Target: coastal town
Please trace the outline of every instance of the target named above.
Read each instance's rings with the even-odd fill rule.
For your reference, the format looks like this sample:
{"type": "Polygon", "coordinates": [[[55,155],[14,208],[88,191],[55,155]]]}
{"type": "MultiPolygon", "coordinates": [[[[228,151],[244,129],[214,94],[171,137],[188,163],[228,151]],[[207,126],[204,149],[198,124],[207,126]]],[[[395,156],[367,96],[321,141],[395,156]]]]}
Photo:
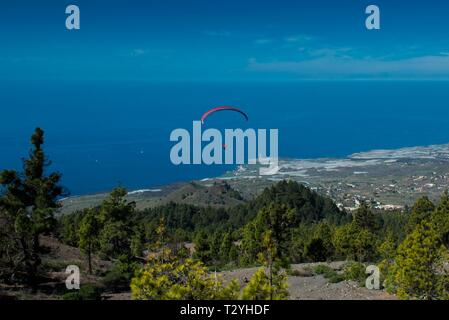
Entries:
{"type": "Polygon", "coordinates": [[[317,159],[309,160],[285,159],[280,161],[280,169],[277,174],[269,177],[259,177],[255,168],[246,166],[229,173],[222,178],[227,180],[234,188],[248,195],[261,189],[277,180],[292,179],[308,186],[312,189],[335,200],[339,207],[351,211],[356,209],[362,202],[367,202],[374,208],[385,210],[402,210],[406,206],[410,206],[418,198],[425,195],[435,200],[439,198],[444,191],[449,188],[449,144],[424,147],[415,147],[390,150],[378,150],[354,154],[342,159],[317,159]]]}

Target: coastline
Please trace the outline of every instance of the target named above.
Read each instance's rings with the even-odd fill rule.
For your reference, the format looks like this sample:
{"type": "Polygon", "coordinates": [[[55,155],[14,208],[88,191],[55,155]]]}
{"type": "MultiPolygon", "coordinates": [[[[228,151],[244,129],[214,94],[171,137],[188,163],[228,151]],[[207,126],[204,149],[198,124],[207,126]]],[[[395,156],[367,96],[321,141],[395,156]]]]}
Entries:
{"type": "MultiPolygon", "coordinates": [[[[342,158],[291,159],[285,157],[279,161],[280,170],[273,176],[259,176],[259,165],[248,165],[238,166],[235,170],[227,172],[220,176],[200,179],[191,181],[199,186],[210,187],[220,181],[228,184],[243,195],[244,199],[250,199],[254,197],[271,184],[284,179],[292,179],[307,186],[317,192],[332,198],[342,209],[353,210],[363,201],[370,201],[376,209],[396,210],[412,203],[421,195],[426,194],[435,199],[449,187],[449,144],[409,147],[395,149],[377,150],[355,153],[342,158]]],[[[148,188],[144,188],[128,191],[127,197],[131,200],[136,202],[139,208],[144,208],[160,204],[172,193],[183,188],[191,182],[186,181],[148,188]]],[[[107,196],[107,192],[92,194],[72,196],[61,200],[65,212],[87,206],[97,205],[107,196]]]]}

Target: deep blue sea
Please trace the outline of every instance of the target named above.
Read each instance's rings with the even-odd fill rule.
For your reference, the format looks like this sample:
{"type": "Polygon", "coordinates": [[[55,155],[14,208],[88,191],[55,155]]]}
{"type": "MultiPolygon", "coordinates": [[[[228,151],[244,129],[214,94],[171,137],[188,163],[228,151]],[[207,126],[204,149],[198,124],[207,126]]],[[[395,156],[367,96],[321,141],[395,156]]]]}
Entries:
{"type": "Polygon", "coordinates": [[[105,83],[57,82],[0,83],[0,169],[21,167],[21,158],[27,156],[30,136],[36,126],[42,127],[46,133],[45,149],[52,162],[50,169],[62,172],[64,185],[75,195],[104,191],[121,184],[131,190],[153,187],[173,182],[204,178],[218,175],[231,168],[222,166],[173,166],[168,155],[172,144],[169,140],[170,132],[177,127],[191,129],[193,120],[198,120],[205,111],[216,106],[227,105],[239,107],[249,115],[249,122],[234,113],[220,113],[209,117],[207,125],[213,127],[279,128],[279,152],[281,157],[311,158],[320,157],[340,157],[356,152],[380,148],[396,148],[410,146],[449,143],[449,82],[428,82],[370,81],[362,82],[340,81],[326,82],[316,81],[289,83],[173,83],[157,84],[141,82],[109,82],[105,83]]]}

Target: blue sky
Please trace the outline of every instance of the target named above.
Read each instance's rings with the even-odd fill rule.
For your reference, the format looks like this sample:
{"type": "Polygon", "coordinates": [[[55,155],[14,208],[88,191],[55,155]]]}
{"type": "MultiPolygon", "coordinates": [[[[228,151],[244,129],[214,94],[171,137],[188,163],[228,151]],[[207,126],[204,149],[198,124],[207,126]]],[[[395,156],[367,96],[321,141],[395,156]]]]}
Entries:
{"type": "Polygon", "coordinates": [[[98,0],[48,1],[9,0],[0,2],[0,80],[55,80],[180,81],[266,81],[376,79],[387,80],[405,79],[418,80],[449,80],[449,3],[443,0],[419,1],[396,0],[392,1],[371,0],[257,1],[168,0],[160,1],[102,1],[98,0]],[[79,5],[81,12],[81,31],[69,31],[65,29],[65,7],[70,4],[79,5]],[[365,27],[365,7],[370,4],[379,5],[381,12],[381,31],[368,31],[365,27]]]}

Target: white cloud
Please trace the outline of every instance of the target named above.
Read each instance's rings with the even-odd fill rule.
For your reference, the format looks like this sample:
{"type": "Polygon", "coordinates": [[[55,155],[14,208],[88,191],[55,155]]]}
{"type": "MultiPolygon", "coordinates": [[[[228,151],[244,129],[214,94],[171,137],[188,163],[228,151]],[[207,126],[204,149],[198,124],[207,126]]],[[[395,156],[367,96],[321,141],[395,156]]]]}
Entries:
{"type": "Polygon", "coordinates": [[[284,38],[284,41],[288,43],[303,43],[308,42],[314,39],[314,37],[308,35],[300,34],[299,35],[295,35],[289,36],[284,38]]]}
{"type": "Polygon", "coordinates": [[[142,49],[133,49],[131,55],[135,57],[144,55],[148,52],[146,50],[142,49]]]}
{"type": "Polygon", "coordinates": [[[230,37],[231,35],[232,34],[228,31],[205,31],[204,34],[208,36],[217,37],[230,37]]]}
{"type": "Polygon", "coordinates": [[[328,54],[317,58],[312,58],[300,61],[281,61],[259,62],[254,59],[249,60],[248,70],[255,72],[288,73],[297,75],[306,78],[402,78],[430,78],[434,77],[439,78],[449,78],[449,56],[435,55],[430,55],[404,59],[386,60],[370,58],[356,58],[348,56],[337,56],[332,54],[328,54]]]}
{"type": "Polygon", "coordinates": [[[256,44],[260,45],[272,43],[273,40],[271,39],[265,38],[261,38],[263,39],[257,39],[253,42],[256,44]]]}

